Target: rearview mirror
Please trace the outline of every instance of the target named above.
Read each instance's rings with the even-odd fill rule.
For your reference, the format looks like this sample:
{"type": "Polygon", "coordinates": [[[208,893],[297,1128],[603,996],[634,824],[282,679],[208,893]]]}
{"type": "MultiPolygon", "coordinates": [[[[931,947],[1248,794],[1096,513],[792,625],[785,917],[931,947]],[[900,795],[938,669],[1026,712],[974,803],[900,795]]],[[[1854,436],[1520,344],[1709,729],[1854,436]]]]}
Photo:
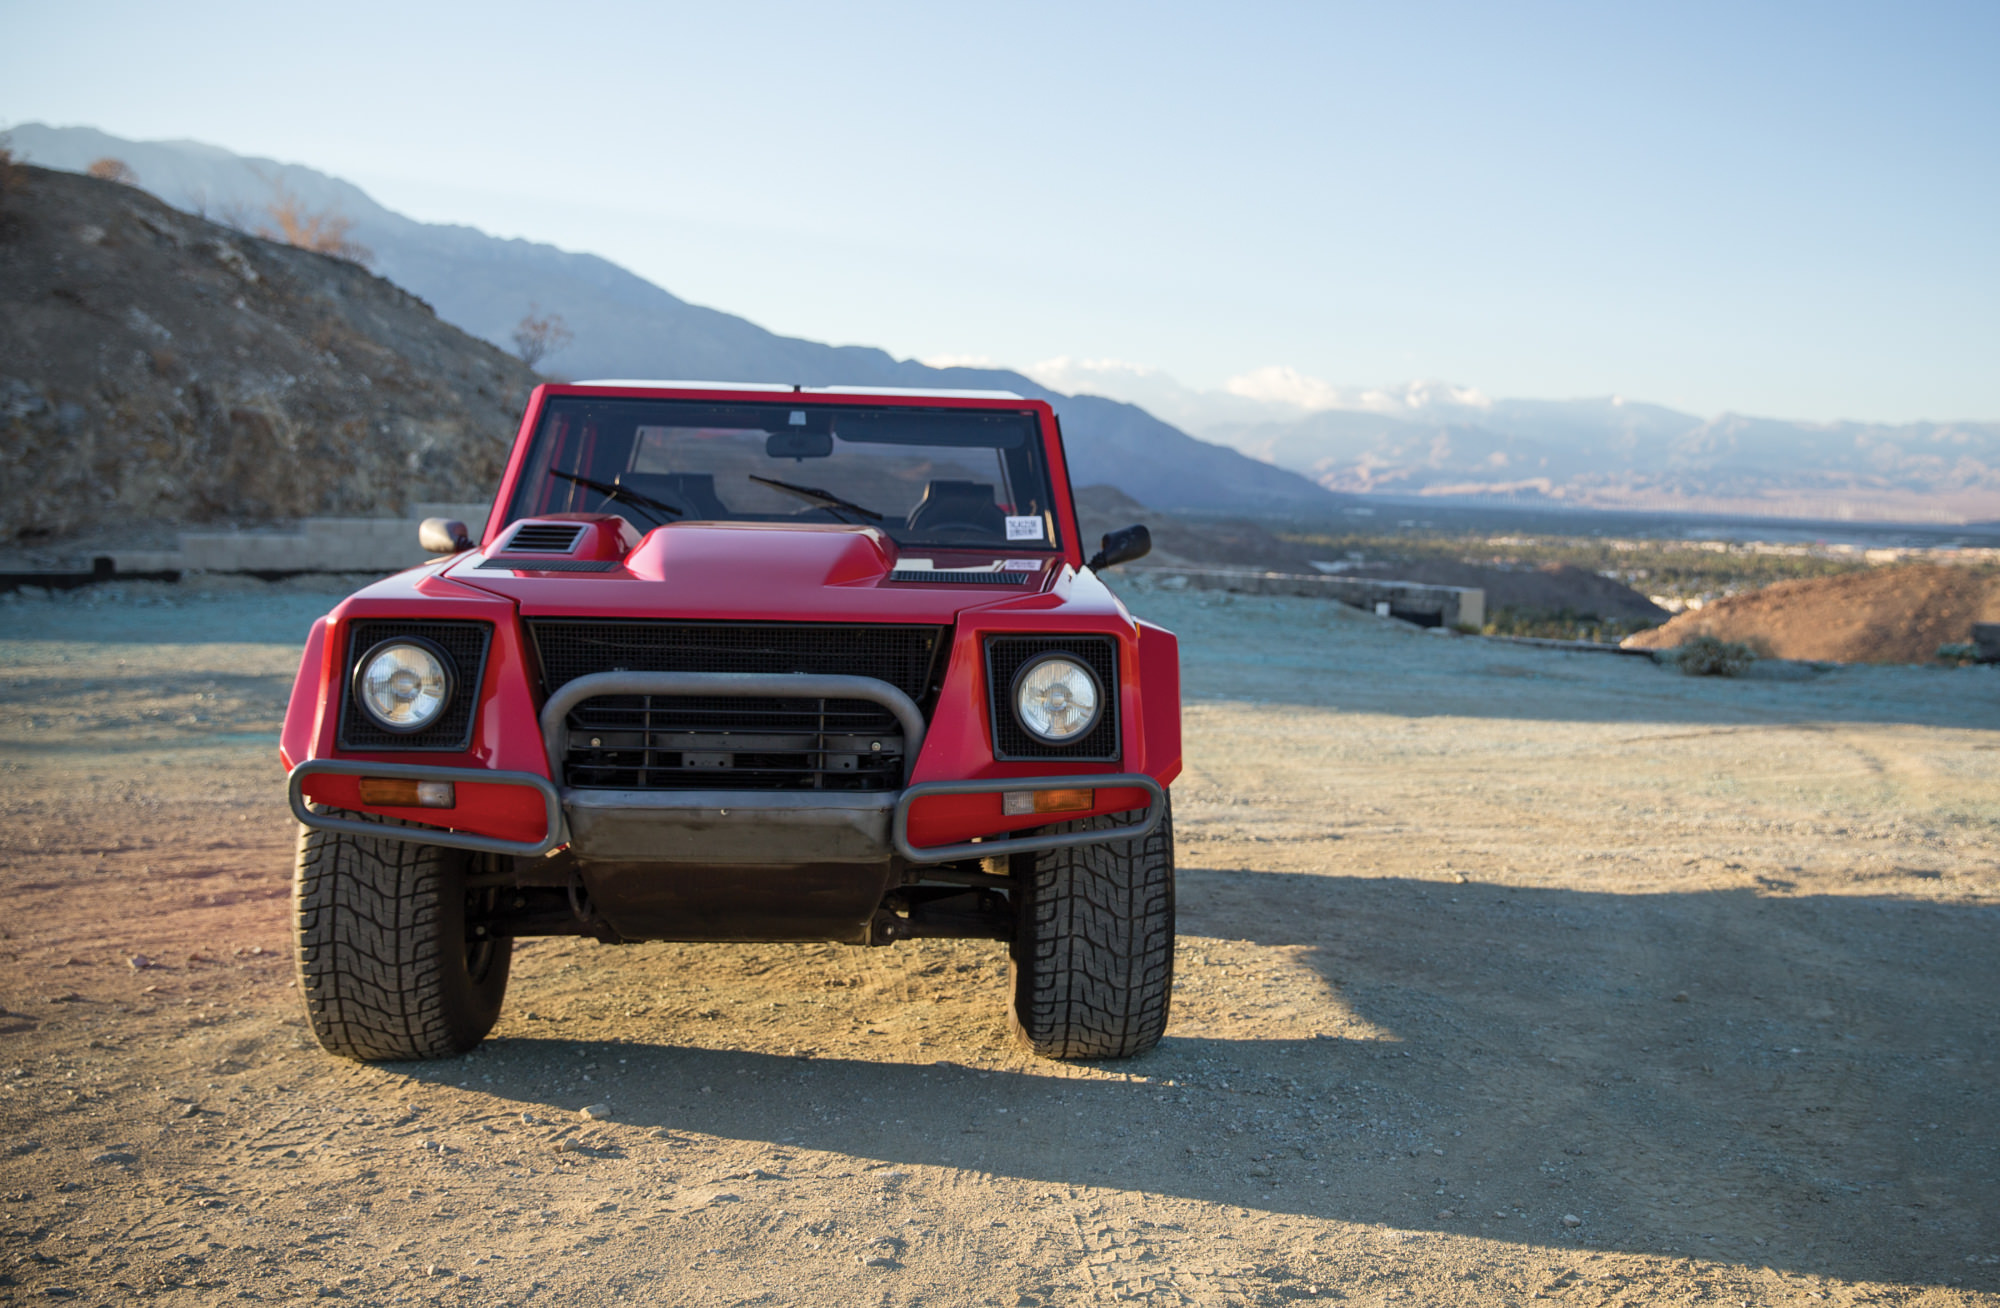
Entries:
{"type": "Polygon", "coordinates": [[[831,433],[825,432],[802,431],[778,431],[767,436],[766,451],[768,457],[800,459],[830,457],[833,444],[831,433]]]}
{"type": "Polygon", "coordinates": [[[1094,572],[1144,557],[1151,549],[1150,531],[1145,525],[1136,525],[1106,534],[1101,539],[1101,550],[1089,560],[1087,567],[1094,572]]]}
{"type": "Polygon", "coordinates": [[[419,530],[419,540],[421,547],[432,553],[451,554],[471,549],[473,545],[466,524],[461,521],[434,517],[422,520],[419,530]]]}

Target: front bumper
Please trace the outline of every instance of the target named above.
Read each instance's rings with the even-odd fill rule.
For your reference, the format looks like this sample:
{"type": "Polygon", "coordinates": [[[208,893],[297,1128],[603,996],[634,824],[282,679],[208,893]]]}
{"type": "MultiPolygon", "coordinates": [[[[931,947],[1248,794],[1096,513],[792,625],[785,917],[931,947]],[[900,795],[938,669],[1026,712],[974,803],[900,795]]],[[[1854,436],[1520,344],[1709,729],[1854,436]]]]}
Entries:
{"type": "Polygon", "coordinates": [[[892,853],[913,864],[932,864],[1141,838],[1155,830],[1165,811],[1165,788],[1146,774],[1076,775],[920,783],[897,793],[561,790],[534,774],[421,765],[315,760],[301,764],[290,773],[288,796],[294,816],[309,828],[522,857],[538,857],[567,844],[580,859],[710,866],[887,862],[892,853]],[[384,824],[313,811],[302,794],[302,784],[313,774],[455,782],[471,780],[528,786],[543,797],[549,826],[540,842],[513,841],[425,826],[384,824]],[[1138,820],[1118,827],[921,847],[909,843],[908,828],[912,805],[926,797],[1075,787],[1084,783],[1096,788],[1135,788],[1147,792],[1150,801],[1138,820]]]}
{"type": "MultiPolygon", "coordinates": [[[[922,865],[1141,838],[1156,828],[1165,810],[1165,789],[1149,775],[1133,773],[918,782],[895,792],[608,790],[560,787],[533,773],[321,758],[302,763],[289,774],[288,795],[293,813],[306,827],[521,857],[539,857],[567,843],[580,860],[698,866],[886,863],[894,856],[922,865]],[[303,796],[303,782],[315,775],[522,785],[543,799],[547,824],[541,841],[517,841],[433,827],[362,821],[313,811],[303,796]],[[1139,819],[1116,827],[919,847],[907,835],[912,807],[926,797],[1081,787],[1142,789],[1149,800],[1139,819]]],[[[551,776],[562,776],[569,711],[584,700],[605,695],[804,696],[868,700],[885,706],[904,728],[906,767],[913,768],[926,731],[921,711],[903,692],[881,680],[851,676],[708,673],[612,672],[577,678],[551,695],[539,719],[551,776]]]]}
{"type": "Polygon", "coordinates": [[[568,842],[568,834],[562,800],[557,788],[543,776],[525,772],[413,764],[381,763],[336,759],[320,759],[302,762],[288,773],[288,801],[295,817],[308,828],[348,833],[401,842],[443,846],[504,855],[539,857],[568,842]],[[521,786],[534,790],[543,800],[546,822],[544,838],[535,842],[516,841],[438,828],[371,822],[311,810],[302,791],[305,781],[318,775],[461,783],[470,781],[521,786]]]}

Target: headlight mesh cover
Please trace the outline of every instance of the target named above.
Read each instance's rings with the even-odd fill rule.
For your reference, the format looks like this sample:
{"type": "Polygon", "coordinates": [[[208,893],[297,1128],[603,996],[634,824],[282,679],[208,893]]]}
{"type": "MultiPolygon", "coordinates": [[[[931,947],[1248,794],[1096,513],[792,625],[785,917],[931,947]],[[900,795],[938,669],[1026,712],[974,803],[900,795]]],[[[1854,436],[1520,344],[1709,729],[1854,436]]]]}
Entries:
{"type": "Polygon", "coordinates": [[[350,624],[341,685],[343,704],[338,744],[345,750],[414,750],[457,753],[469,748],[480,682],[492,632],[490,623],[362,620],[350,624]],[[434,723],[416,732],[400,733],[384,730],[369,717],[354,696],[352,684],[357,661],[382,640],[416,636],[437,645],[451,661],[454,686],[450,700],[434,723]]]}
{"type": "Polygon", "coordinates": [[[1116,761],[1120,755],[1116,642],[1112,637],[1099,635],[1053,636],[993,636],[986,639],[986,662],[990,709],[994,726],[993,748],[996,759],[1068,759],[1080,761],[1116,761]],[[1058,745],[1042,742],[1023,729],[1014,713],[1012,688],[1015,676],[1024,664],[1045,653],[1065,653],[1093,671],[1103,694],[1097,723],[1078,740],[1058,745]]]}

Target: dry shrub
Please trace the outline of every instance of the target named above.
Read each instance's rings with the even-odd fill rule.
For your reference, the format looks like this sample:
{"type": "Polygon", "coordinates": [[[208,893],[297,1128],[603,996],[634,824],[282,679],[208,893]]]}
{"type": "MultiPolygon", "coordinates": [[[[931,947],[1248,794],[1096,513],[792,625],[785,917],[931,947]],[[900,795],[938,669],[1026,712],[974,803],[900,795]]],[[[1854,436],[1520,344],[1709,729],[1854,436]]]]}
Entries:
{"type": "Polygon", "coordinates": [[[530,310],[516,326],[511,335],[519,356],[530,368],[534,368],[545,356],[559,351],[574,339],[559,313],[539,314],[537,305],[531,304],[530,310]]]}
{"type": "Polygon", "coordinates": [[[1940,645],[1935,656],[1938,661],[1953,666],[1967,666],[1981,661],[1980,648],[1976,642],[1954,642],[1940,645]]]}
{"type": "Polygon", "coordinates": [[[1675,664],[1685,676],[1738,676],[1748,669],[1758,656],[1748,644],[1726,641],[1714,636],[1704,634],[1691,637],[1671,652],[1675,664]]]}
{"type": "Polygon", "coordinates": [[[85,171],[88,176],[101,180],[132,186],[138,185],[138,176],[134,170],[122,160],[106,156],[93,161],[85,171]]]}
{"type": "Polygon", "coordinates": [[[0,240],[11,240],[23,230],[23,220],[14,203],[16,195],[25,190],[26,178],[13,151],[10,137],[0,133],[0,240]]]}
{"type": "Polygon", "coordinates": [[[260,226],[255,235],[299,248],[365,265],[372,260],[372,251],[348,237],[356,223],[335,209],[312,210],[305,201],[281,182],[273,181],[273,198],[266,211],[276,228],[260,226]]]}

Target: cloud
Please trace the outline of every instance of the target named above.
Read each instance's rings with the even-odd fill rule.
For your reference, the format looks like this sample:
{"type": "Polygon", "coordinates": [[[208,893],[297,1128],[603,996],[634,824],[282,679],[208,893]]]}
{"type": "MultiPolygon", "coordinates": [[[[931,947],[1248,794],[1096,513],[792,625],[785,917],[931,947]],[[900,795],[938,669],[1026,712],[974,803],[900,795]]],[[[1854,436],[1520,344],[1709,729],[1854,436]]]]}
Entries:
{"type": "MultiPolygon", "coordinates": [[[[1290,365],[1270,364],[1230,377],[1218,388],[1192,388],[1157,367],[1122,359],[1055,356],[1018,369],[1038,383],[1062,394],[1092,394],[1136,404],[1198,436],[1229,441],[1247,424],[1291,421],[1311,413],[1333,410],[1361,411],[1399,418],[1462,416],[1452,411],[1490,410],[1494,401],[1476,389],[1432,380],[1419,380],[1386,387],[1343,387],[1306,375],[1290,365]]],[[[1000,367],[985,356],[943,355],[921,360],[934,367],[1000,367]]]]}
{"type": "Polygon", "coordinates": [[[1491,409],[1492,400],[1476,389],[1435,381],[1415,381],[1387,388],[1344,388],[1304,375],[1288,365],[1270,365],[1229,378],[1223,385],[1227,393],[1263,404],[1303,412],[1334,410],[1362,411],[1400,417],[1449,409],[1491,409]]]}
{"type": "Polygon", "coordinates": [[[1043,371],[1060,374],[1104,375],[1108,374],[1147,377],[1160,375],[1160,370],[1151,366],[1110,358],[1092,359],[1058,356],[1029,365],[1026,370],[1032,375],[1043,371]]]}
{"type": "Polygon", "coordinates": [[[1290,366],[1268,365],[1228,379],[1224,384],[1224,390],[1233,395],[1262,403],[1287,406],[1310,411],[1345,407],[1340,389],[1323,381],[1305,376],[1290,366]]]}

